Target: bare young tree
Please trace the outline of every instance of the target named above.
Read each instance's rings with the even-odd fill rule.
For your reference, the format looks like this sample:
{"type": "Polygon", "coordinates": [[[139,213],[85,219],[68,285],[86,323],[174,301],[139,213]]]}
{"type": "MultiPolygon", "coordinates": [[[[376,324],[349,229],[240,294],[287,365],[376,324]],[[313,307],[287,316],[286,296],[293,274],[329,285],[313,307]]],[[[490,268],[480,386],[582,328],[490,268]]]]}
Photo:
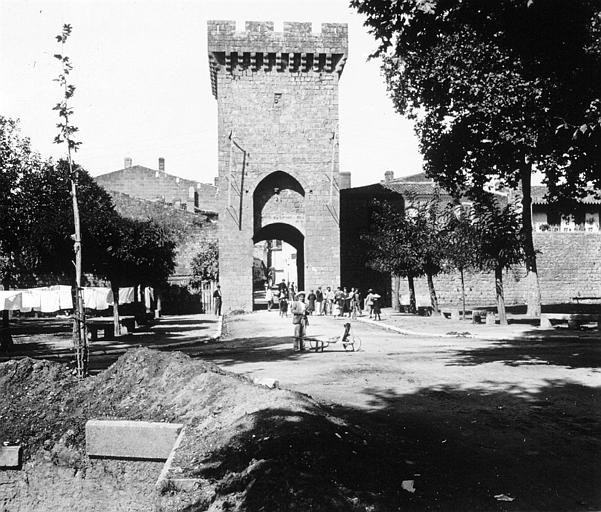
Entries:
{"type": "Polygon", "coordinates": [[[87,376],[89,356],[85,322],[85,316],[81,284],[82,284],[82,246],[79,208],[77,196],[78,182],[78,168],[73,166],[72,153],[76,151],[81,142],[76,142],[73,137],[78,130],[72,123],[70,119],[73,114],[73,110],[68,103],[75,93],[75,86],[68,82],[68,76],[73,68],[68,56],[64,55],[64,46],[73,29],[70,24],[64,24],[61,34],[56,36],[56,40],[61,44],[61,53],[53,55],[61,64],[61,71],[56,79],[63,91],[63,96],[61,100],[54,108],[58,113],[61,120],[57,125],[59,132],[53,141],[58,144],[65,143],[67,148],[67,159],[69,168],[74,224],[74,231],[73,237],[75,260],[75,311],[73,329],[73,338],[76,354],[77,373],[79,377],[87,376]]]}

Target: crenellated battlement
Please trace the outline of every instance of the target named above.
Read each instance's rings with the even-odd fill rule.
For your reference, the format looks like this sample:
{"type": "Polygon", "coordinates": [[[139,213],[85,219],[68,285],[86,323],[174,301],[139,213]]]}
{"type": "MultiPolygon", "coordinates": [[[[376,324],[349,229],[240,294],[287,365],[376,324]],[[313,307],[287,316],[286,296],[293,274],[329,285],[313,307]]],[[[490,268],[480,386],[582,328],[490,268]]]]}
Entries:
{"type": "Polygon", "coordinates": [[[321,32],[313,32],[313,24],[309,22],[284,22],[283,32],[274,32],[274,22],[262,22],[246,21],[244,31],[236,31],[236,22],[225,20],[208,21],[208,48],[213,94],[217,98],[217,74],[221,69],[230,74],[240,70],[287,72],[324,72],[341,74],[347,57],[348,45],[348,24],[332,23],[321,23],[321,32]]]}
{"type": "Polygon", "coordinates": [[[283,32],[274,32],[274,22],[246,21],[244,31],[236,31],[236,21],[221,21],[209,20],[208,25],[208,52],[253,52],[276,53],[282,52],[313,53],[340,53],[346,55],[348,48],[348,29],[347,24],[335,23],[322,23],[320,32],[313,32],[313,24],[309,22],[284,22],[283,32]]]}

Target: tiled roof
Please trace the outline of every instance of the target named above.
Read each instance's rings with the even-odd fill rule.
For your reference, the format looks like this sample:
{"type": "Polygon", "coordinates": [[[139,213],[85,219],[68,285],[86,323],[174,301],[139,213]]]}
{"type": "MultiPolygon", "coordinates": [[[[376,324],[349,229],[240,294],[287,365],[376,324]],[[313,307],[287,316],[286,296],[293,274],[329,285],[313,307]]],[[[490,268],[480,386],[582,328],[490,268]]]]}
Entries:
{"type": "MultiPolygon", "coordinates": [[[[531,193],[532,193],[532,203],[541,205],[544,204],[548,204],[549,202],[546,198],[547,191],[547,187],[543,185],[533,185],[531,193]]],[[[579,203],[586,204],[601,204],[601,191],[598,191],[596,197],[593,189],[585,196],[577,200],[579,203]]]]}
{"type": "Polygon", "coordinates": [[[405,195],[414,195],[418,196],[425,195],[433,195],[437,190],[440,195],[450,196],[444,189],[439,187],[433,182],[406,182],[393,180],[393,181],[382,183],[383,186],[395,192],[405,195]]]}
{"type": "Polygon", "coordinates": [[[421,182],[432,181],[431,179],[427,177],[425,172],[415,174],[403,177],[401,177],[394,179],[394,181],[403,182],[421,182]]]}

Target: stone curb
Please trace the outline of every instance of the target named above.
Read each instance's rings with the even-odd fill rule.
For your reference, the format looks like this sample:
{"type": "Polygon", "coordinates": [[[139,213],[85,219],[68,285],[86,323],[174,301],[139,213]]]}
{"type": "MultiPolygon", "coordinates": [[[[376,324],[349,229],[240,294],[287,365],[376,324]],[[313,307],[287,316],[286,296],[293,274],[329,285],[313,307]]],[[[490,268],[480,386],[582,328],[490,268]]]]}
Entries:
{"type": "Polygon", "coordinates": [[[160,492],[166,489],[169,482],[168,473],[171,468],[176,451],[179,447],[182,441],[185,434],[185,425],[181,430],[162,469],[160,474],[155,484],[155,488],[160,492]]]}
{"type": "MultiPolygon", "coordinates": [[[[220,316],[217,322],[216,334],[206,338],[170,343],[157,346],[148,345],[147,348],[165,349],[169,349],[194,345],[201,343],[207,344],[211,342],[219,341],[222,335],[223,327],[223,316],[220,316]]],[[[57,353],[28,355],[0,356],[0,363],[3,362],[30,357],[34,359],[63,360],[73,358],[73,350],[64,351],[57,353]]],[[[134,348],[138,348],[144,345],[132,345],[127,347],[112,349],[99,349],[90,351],[90,357],[100,355],[119,355],[124,353],[128,350],[134,348]]]]}
{"type": "MultiPolygon", "coordinates": [[[[509,335],[505,336],[476,334],[460,335],[438,333],[419,331],[413,331],[399,328],[390,324],[384,323],[363,318],[357,318],[356,321],[362,322],[371,325],[396,332],[408,336],[433,337],[446,338],[460,338],[499,341],[553,341],[552,337],[541,335],[519,335],[515,336],[509,335]]],[[[567,334],[560,337],[561,341],[569,340],[573,341],[596,340],[592,337],[583,337],[573,334],[567,334]]]]}

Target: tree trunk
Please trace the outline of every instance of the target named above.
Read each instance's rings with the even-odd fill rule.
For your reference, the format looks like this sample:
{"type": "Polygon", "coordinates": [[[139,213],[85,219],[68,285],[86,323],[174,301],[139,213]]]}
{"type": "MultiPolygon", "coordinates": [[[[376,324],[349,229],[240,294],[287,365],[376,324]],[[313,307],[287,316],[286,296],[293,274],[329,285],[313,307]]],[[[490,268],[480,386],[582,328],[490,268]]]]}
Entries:
{"type": "Polygon", "coordinates": [[[400,277],[397,275],[393,275],[392,278],[393,289],[392,294],[392,306],[394,311],[400,311],[401,307],[399,298],[400,284],[400,277]]]}
{"type": "Polygon", "coordinates": [[[460,269],[461,283],[462,303],[462,320],[465,320],[466,312],[465,288],[464,275],[464,269],[462,268],[460,269]]]}
{"type": "MultiPolygon", "coordinates": [[[[12,336],[10,330],[10,316],[8,310],[2,310],[2,325],[0,329],[0,350],[4,351],[8,351],[12,348],[13,344],[12,336]]],[[[3,280],[1,288],[4,290],[8,290],[9,288],[8,280],[3,280]]]]}
{"type": "Polygon", "coordinates": [[[495,282],[496,290],[497,308],[499,316],[499,321],[500,325],[507,325],[507,320],[505,306],[503,284],[503,271],[502,267],[498,266],[495,269],[495,282]]]}
{"type": "Polygon", "coordinates": [[[74,233],[73,237],[74,241],[75,267],[76,274],[75,278],[76,292],[75,297],[76,299],[74,321],[74,344],[76,348],[76,357],[77,373],[80,378],[84,377],[88,375],[88,362],[89,356],[85,320],[85,313],[83,301],[82,282],[82,247],[79,209],[77,195],[77,176],[74,176],[70,148],[68,154],[68,160],[71,179],[71,186],[72,204],[74,219],[74,233]]]}
{"type": "Polygon", "coordinates": [[[413,275],[412,277],[410,274],[407,278],[409,290],[410,300],[409,308],[409,312],[415,314],[417,311],[416,300],[413,275]]]}
{"type": "Polygon", "coordinates": [[[440,314],[439,310],[438,301],[433,281],[433,276],[429,272],[427,275],[427,280],[430,296],[432,308],[435,315],[439,315],[440,314]]]}
{"type": "Polygon", "coordinates": [[[119,337],[121,333],[120,330],[119,306],[119,286],[112,286],[113,300],[113,310],[114,332],[114,336],[119,337]]]}
{"type": "Polygon", "coordinates": [[[9,312],[8,310],[2,310],[2,326],[0,329],[0,350],[8,352],[12,348],[13,344],[12,336],[10,331],[9,312]]]}
{"type": "Polygon", "coordinates": [[[527,300],[527,315],[531,317],[540,317],[541,313],[541,295],[537,269],[536,255],[533,240],[532,217],[531,178],[531,167],[529,163],[525,163],[521,170],[522,198],[522,227],[524,238],[524,247],[526,258],[526,266],[527,274],[526,278],[528,295],[527,300]]]}

